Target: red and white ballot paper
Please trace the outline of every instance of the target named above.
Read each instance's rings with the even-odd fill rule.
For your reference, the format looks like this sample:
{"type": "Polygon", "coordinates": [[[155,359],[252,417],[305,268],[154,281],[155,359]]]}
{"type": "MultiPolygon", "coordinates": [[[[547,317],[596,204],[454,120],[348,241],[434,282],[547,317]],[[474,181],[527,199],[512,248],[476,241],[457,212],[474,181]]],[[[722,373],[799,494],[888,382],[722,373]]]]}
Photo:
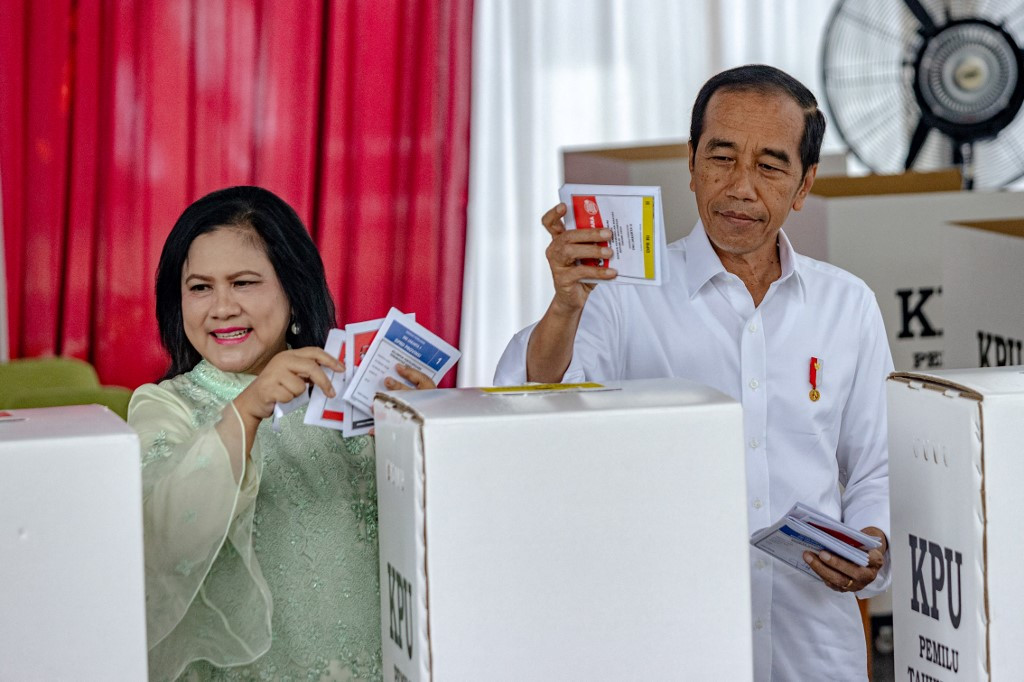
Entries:
{"type": "Polygon", "coordinates": [[[611,229],[612,239],[601,244],[612,248],[613,254],[609,259],[585,259],[582,264],[617,269],[617,279],[607,281],[618,283],[660,285],[665,277],[664,253],[666,242],[664,221],[660,186],[639,186],[564,184],[559,191],[560,200],[567,205],[566,229],[611,229]]]}
{"type": "MultiPolygon", "coordinates": [[[[303,421],[307,424],[340,430],[347,435],[361,435],[367,433],[373,425],[372,415],[353,406],[343,399],[343,395],[354,372],[384,320],[379,319],[349,324],[343,329],[330,330],[324,350],[345,365],[343,373],[326,370],[335,391],[335,398],[329,398],[319,387],[315,386],[303,421]]],[[[414,319],[414,314],[409,314],[410,321],[414,319]]]]}
{"type": "Polygon", "coordinates": [[[771,526],[756,531],[751,537],[750,543],[767,553],[814,578],[819,578],[802,558],[804,550],[816,553],[824,549],[860,566],[868,566],[868,551],[881,546],[882,541],[797,502],[784,516],[771,526]]]}

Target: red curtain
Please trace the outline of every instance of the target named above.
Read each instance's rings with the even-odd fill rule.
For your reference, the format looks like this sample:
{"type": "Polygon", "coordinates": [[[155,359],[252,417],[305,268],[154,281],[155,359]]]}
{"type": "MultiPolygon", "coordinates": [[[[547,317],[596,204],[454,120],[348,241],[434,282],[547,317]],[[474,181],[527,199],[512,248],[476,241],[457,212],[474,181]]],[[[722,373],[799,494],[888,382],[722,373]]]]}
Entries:
{"type": "Polygon", "coordinates": [[[468,183],[471,0],[46,0],[0,0],[0,165],[12,358],[68,354],[94,363],[104,383],[133,387],[159,377],[167,366],[155,324],[153,283],[161,246],[175,219],[189,202],[214,189],[236,184],[261,184],[291,203],[306,223],[323,256],[340,324],[383,316],[393,304],[447,340],[458,344],[468,183]]]}

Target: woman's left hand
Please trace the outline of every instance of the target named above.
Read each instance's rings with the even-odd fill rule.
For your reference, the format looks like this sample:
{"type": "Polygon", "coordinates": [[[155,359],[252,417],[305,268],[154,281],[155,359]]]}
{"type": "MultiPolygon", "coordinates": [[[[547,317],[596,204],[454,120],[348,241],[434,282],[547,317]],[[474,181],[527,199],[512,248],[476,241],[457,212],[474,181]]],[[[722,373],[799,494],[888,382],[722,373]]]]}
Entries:
{"type": "Polygon", "coordinates": [[[396,364],[396,372],[403,378],[412,383],[413,388],[391,377],[386,377],[384,382],[386,387],[390,390],[410,390],[414,388],[418,390],[433,389],[437,387],[431,378],[419,371],[406,365],[400,364],[396,364]]]}

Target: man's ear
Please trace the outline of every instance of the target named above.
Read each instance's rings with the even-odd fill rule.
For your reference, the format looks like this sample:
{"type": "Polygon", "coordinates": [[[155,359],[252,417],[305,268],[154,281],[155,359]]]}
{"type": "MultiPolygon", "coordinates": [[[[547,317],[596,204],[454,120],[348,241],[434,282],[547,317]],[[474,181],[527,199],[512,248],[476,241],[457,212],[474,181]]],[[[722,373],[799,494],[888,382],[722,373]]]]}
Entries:
{"type": "Polygon", "coordinates": [[[792,205],[792,209],[797,211],[801,210],[805,200],[810,191],[815,179],[818,167],[817,163],[808,168],[808,169],[794,198],[792,205]]]}
{"type": "Polygon", "coordinates": [[[695,191],[694,173],[695,167],[695,149],[692,141],[688,141],[687,145],[688,149],[688,165],[690,176],[689,186],[691,191],[695,191]]]}

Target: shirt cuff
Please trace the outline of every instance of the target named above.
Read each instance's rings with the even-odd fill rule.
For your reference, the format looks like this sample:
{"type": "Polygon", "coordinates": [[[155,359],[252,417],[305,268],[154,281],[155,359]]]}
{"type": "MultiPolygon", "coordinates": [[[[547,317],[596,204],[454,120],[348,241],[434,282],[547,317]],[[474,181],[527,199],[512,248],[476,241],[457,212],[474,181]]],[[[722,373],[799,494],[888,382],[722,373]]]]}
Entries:
{"type": "MultiPolygon", "coordinates": [[[[521,385],[528,383],[526,367],[529,340],[537,323],[534,323],[515,334],[503,353],[498,363],[493,381],[495,386],[521,385]]],[[[574,351],[573,357],[561,379],[561,383],[578,383],[586,381],[586,374],[574,351]]]]}

